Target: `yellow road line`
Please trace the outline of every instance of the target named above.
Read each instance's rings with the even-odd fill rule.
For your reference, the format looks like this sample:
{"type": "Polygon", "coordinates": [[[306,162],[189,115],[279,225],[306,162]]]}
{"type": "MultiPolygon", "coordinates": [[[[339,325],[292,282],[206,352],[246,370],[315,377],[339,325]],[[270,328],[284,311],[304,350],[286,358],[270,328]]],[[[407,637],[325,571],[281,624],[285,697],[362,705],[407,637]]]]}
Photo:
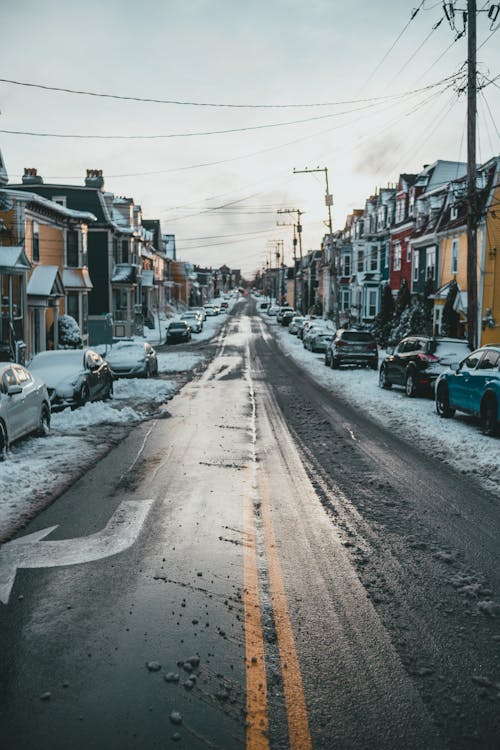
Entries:
{"type": "Polygon", "coordinates": [[[267,686],[264,652],[264,643],[259,600],[259,589],[253,499],[250,495],[246,502],[244,524],[244,553],[243,557],[244,577],[244,585],[243,598],[245,622],[246,670],[246,705],[247,709],[246,738],[246,750],[269,750],[267,686]]]}
{"type": "Polygon", "coordinates": [[[267,484],[263,472],[259,468],[258,473],[259,492],[261,503],[261,510],[264,528],[265,544],[272,603],[281,663],[283,684],[288,723],[290,750],[312,750],[312,743],[299,663],[297,655],[293,633],[289,616],[283,579],[269,503],[267,484]]]}

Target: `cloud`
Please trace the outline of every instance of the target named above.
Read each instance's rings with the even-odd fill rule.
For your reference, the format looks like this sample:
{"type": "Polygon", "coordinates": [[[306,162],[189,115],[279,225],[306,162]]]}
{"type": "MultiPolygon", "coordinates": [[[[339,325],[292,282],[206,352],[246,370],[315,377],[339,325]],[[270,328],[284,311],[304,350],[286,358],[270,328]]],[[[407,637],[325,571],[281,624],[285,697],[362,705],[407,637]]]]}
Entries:
{"type": "Polygon", "coordinates": [[[397,161],[397,151],[401,145],[401,141],[389,135],[383,137],[375,138],[364,146],[358,159],[355,165],[355,172],[361,175],[373,176],[384,175],[394,169],[395,160],[397,161]]]}

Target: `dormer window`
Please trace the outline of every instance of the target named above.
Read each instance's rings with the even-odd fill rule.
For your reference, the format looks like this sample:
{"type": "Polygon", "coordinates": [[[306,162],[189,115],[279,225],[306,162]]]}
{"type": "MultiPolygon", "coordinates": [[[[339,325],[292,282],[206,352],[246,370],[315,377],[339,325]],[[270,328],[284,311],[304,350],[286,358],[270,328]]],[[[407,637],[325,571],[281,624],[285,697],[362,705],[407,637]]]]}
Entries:
{"type": "Polygon", "coordinates": [[[452,220],[456,220],[458,217],[458,207],[455,203],[454,205],[452,205],[450,212],[450,219],[452,220]]]}

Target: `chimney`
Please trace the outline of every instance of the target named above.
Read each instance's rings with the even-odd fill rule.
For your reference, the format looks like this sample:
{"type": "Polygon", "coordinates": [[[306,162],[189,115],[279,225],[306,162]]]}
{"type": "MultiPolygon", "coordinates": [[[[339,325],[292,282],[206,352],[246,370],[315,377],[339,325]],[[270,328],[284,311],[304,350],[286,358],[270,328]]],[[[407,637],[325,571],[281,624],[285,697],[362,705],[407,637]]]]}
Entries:
{"type": "Polygon", "coordinates": [[[22,179],[22,184],[32,184],[30,185],[39,184],[43,184],[43,180],[42,176],[37,174],[37,168],[24,168],[24,173],[22,179]]]}
{"type": "Polygon", "coordinates": [[[102,170],[91,169],[87,169],[86,171],[85,186],[100,189],[104,189],[104,179],[102,175],[102,170]]]}

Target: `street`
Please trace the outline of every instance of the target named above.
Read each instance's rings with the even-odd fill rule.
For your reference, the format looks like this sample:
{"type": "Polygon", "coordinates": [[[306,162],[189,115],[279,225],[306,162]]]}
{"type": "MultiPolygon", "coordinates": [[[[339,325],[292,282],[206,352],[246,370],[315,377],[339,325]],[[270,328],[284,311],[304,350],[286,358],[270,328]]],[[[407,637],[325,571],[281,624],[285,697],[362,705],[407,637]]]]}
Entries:
{"type": "Polygon", "coordinates": [[[250,300],[236,303],[219,339],[213,359],[151,420],[143,421],[0,551],[1,739],[4,750],[158,749],[168,747],[264,750],[362,750],[500,748],[500,608],[494,603],[500,593],[498,496],[421,449],[410,433],[407,441],[316,381],[278,346],[275,336],[250,300]]]}

